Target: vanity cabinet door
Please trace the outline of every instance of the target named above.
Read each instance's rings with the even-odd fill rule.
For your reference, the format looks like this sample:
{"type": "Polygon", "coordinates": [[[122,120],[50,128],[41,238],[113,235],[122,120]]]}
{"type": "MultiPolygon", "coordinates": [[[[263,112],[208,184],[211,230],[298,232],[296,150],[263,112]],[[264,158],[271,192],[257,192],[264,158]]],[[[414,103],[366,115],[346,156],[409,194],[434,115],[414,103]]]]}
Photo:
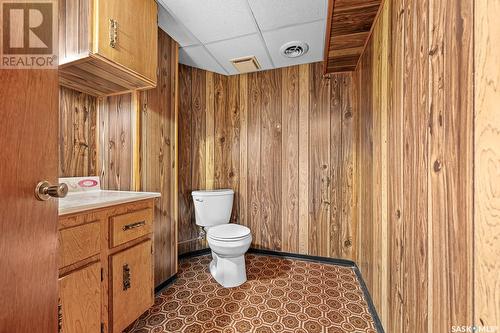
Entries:
{"type": "Polygon", "coordinates": [[[59,314],[59,332],[70,333],[101,333],[101,278],[100,280],[101,264],[97,262],[68,274],[59,279],[59,304],[58,308],[59,314]]]}
{"type": "Polygon", "coordinates": [[[111,286],[112,298],[111,302],[112,306],[111,320],[112,324],[112,332],[116,333],[120,333],[150,307],[153,305],[154,299],[152,255],[152,241],[148,240],[111,256],[111,286]]]}

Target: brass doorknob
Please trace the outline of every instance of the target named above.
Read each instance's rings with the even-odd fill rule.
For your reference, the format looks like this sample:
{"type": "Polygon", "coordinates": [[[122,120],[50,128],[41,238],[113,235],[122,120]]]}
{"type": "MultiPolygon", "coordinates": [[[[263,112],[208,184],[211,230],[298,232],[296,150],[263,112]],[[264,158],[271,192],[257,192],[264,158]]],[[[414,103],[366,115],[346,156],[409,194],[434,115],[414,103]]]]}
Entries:
{"type": "Polygon", "coordinates": [[[63,198],[67,195],[68,191],[68,186],[64,183],[56,185],[52,185],[47,181],[42,181],[37,184],[35,191],[35,196],[38,200],[45,201],[49,199],[50,197],[63,198]]]}

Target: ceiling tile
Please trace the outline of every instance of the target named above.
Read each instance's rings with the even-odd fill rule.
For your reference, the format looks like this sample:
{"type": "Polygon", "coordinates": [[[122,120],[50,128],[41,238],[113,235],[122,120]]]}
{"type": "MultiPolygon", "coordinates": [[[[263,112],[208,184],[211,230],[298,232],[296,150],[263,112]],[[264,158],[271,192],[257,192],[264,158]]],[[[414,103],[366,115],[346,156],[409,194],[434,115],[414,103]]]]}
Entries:
{"type": "Polygon", "coordinates": [[[183,47],[197,44],[198,42],[196,40],[186,28],[181,24],[166,10],[161,6],[159,6],[158,15],[158,23],[159,27],[170,35],[174,40],[178,42],[181,47],[183,47]]]}
{"type": "Polygon", "coordinates": [[[161,3],[165,5],[167,10],[171,12],[177,19],[203,43],[206,43],[257,32],[256,31],[255,23],[253,19],[246,0],[160,0],[161,3]]]}
{"type": "Polygon", "coordinates": [[[324,38],[326,21],[318,21],[316,22],[290,27],[263,33],[264,38],[273,61],[276,67],[282,67],[305,63],[309,63],[323,60],[324,38]],[[309,45],[309,51],[304,55],[298,58],[287,58],[280,54],[280,49],[282,45],[291,41],[303,41],[309,45]]]}
{"type": "Polygon", "coordinates": [[[248,0],[260,29],[264,31],[287,26],[319,20],[326,19],[327,15],[327,0],[248,0]]]}
{"type": "Polygon", "coordinates": [[[186,65],[199,68],[218,73],[222,74],[227,75],[227,73],[211,56],[202,45],[198,46],[192,46],[179,49],[179,62],[186,65]]]}
{"type": "Polygon", "coordinates": [[[269,69],[273,68],[272,63],[268,56],[265,48],[258,34],[254,34],[233,39],[213,43],[206,45],[207,48],[210,52],[226,70],[231,74],[238,74],[238,73],[230,61],[232,59],[250,56],[255,56],[263,69],[269,69]]]}

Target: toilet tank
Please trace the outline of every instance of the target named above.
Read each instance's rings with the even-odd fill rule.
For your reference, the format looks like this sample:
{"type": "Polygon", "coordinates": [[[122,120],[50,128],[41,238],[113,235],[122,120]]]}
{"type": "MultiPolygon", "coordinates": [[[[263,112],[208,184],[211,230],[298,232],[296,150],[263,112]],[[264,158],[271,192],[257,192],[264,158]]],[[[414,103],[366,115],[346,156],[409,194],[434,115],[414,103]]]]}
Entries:
{"type": "Polygon", "coordinates": [[[194,204],[196,224],[203,227],[209,227],[222,224],[226,224],[230,222],[234,195],[234,191],[230,189],[222,189],[218,190],[207,190],[193,191],[192,194],[194,204]]]}

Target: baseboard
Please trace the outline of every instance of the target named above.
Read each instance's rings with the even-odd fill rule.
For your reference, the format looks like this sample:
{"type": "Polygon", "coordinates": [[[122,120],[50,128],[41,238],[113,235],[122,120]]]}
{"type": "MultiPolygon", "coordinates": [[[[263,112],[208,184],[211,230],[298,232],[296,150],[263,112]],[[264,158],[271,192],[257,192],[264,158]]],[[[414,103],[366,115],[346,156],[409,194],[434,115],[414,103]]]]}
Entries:
{"type": "MultiPolygon", "coordinates": [[[[248,252],[249,253],[261,255],[275,256],[285,258],[296,259],[336,265],[353,268],[362,290],[370,312],[374,321],[375,327],[378,333],[384,333],[384,330],[370,294],[357,264],[351,260],[335,258],[316,256],[293,253],[269,250],[264,249],[250,248],[248,252]]],[[[182,259],[205,255],[210,253],[210,249],[207,248],[186,253],[179,256],[179,259],[182,259]]],[[[155,289],[156,293],[166,288],[171,283],[172,283],[176,276],[173,276],[155,289]]]]}
{"type": "Polygon", "coordinates": [[[360,271],[358,266],[356,265],[353,267],[357,277],[364,294],[370,313],[371,314],[374,321],[375,327],[378,333],[383,333],[385,332],[380,319],[376,310],[372,299],[368,289],[360,271]]]}
{"type": "Polygon", "coordinates": [[[154,291],[155,293],[155,295],[161,292],[165,289],[176,280],[177,276],[177,274],[175,274],[169,278],[155,287],[154,291]]]}
{"type": "Polygon", "coordinates": [[[204,248],[206,249],[201,249],[185,253],[179,255],[179,259],[183,259],[193,257],[199,256],[211,253],[210,249],[208,248],[204,248]]]}
{"type": "Polygon", "coordinates": [[[333,264],[346,267],[355,267],[356,265],[354,261],[343,259],[333,258],[316,256],[308,255],[293,253],[277,251],[269,250],[264,249],[250,248],[248,253],[260,254],[287,258],[300,259],[310,261],[325,263],[333,264]]]}

